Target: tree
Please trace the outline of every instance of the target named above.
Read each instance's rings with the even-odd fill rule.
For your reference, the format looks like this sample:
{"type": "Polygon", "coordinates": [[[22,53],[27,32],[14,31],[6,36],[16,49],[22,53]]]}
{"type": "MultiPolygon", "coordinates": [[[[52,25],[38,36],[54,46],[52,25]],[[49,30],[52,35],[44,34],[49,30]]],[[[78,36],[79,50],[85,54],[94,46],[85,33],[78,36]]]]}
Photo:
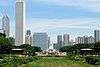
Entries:
{"type": "Polygon", "coordinates": [[[96,42],[94,45],[94,49],[96,52],[100,52],[100,42],[96,42]]]}
{"type": "Polygon", "coordinates": [[[41,52],[42,51],[40,47],[36,46],[33,46],[35,52],[41,52]]]}
{"type": "Polygon", "coordinates": [[[28,50],[35,50],[33,51],[38,52],[42,51],[40,47],[36,46],[32,46],[28,44],[24,44],[18,47],[20,48],[28,50]]]}
{"type": "Polygon", "coordinates": [[[0,33],[0,52],[4,54],[6,54],[7,52],[7,54],[11,52],[12,48],[12,44],[10,42],[8,38],[4,38],[6,37],[5,34],[0,33]]]}
{"type": "Polygon", "coordinates": [[[94,44],[90,43],[92,44],[76,44],[72,46],[65,46],[59,49],[61,52],[70,52],[77,51],[84,48],[93,48],[94,46],[94,44]]]}
{"type": "Polygon", "coordinates": [[[32,46],[28,44],[23,44],[20,46],[14,46],[14,48],[18,48],[23,49],[28,52],[29,55],[35,55],[35,52],[39,52],[42,51],[40,47],[34,46],[32,46]]]}
{"type": "Polygon", "coordinates": [[[2,33],[1,33],[0,32],[0,37],[4,37],[5,39],[6,35],[2,33]]]}
{"type": "Polygon", "coordinates": [[[65,46],[59,49],[61,52],[72,52],[71,48],[70,50],[71,46],[65,46]]]}

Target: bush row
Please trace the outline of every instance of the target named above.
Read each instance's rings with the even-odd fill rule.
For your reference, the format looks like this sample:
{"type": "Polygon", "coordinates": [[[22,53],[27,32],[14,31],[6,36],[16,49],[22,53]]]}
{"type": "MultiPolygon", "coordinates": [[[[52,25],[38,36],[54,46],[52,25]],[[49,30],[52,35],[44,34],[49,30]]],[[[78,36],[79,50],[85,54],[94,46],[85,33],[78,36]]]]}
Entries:
{"type": "Polygon", "coordinates": [[[76,61],[80,61],[88,63],[94,65],[100,65],[100,55],[69,55],[65,57],[67,58],[67,59],[76,61]]]}
{"type": "Polygon", "coordinates": [[[86,56],[85,61],[86,59],[86,63],[87,62],[90,64],[96,65],[100,65],[100,56],[96,55],[94,56],[86,56]]]}
{"type": "Polygon", "coordinates": [[[6,57],[1,61],[0,62],[0,67],[15,67],[19,65],[28,63],[33,61],[39,58],[31,56],[25,57],[13,56],[14,57],[9,58],[11,57],[6,57]]]}
{"type": "Polygon", "coordinates": [[[68,59],[78,61],[85,61],[85,56],[79,55],[69,55],[65,57],[68,59]]]}

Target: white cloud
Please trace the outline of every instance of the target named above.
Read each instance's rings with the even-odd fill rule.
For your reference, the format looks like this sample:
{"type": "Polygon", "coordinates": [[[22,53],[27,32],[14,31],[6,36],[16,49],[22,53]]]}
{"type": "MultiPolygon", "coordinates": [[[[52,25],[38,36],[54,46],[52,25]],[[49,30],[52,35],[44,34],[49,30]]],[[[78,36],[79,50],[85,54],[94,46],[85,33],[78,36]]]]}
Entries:
{"type": "Polygon", "coordinates": [[[93,30],[99,27],[100,28],[99,26],[94,26],[98,24],[95,24],[100,22],[100,19],[87,18],[83,18],[71,19],[41,19],[33,18],[35,19],[27,20],[26,23],[26,30],[29,29],[30,29],[34,32],[46,32],[50,35],[52,43],[53,41],[54,43],[56,39],[56,35],[60,32],[62,32],[66,33],[66,31],[64,32],[63,30],[74,28],[72,29],[82,29],[80,28],[85,29],[93,29],[93,30]]]}
{"type": "Polygon", "coordinates": [[[26,23],[26,27],[31,28],[35,31],[43,31],[45,29],[46,30],[47,29],[51,30],[49,29],[60,28],[94,28],[92,27],[87,27],[89,26],[85,27],[87,26],[81,27],[79,25],[89,24],[90,22],[90,24],[94,22],[100,22],[100,20],[98,19],[93,19],[87,18],[89,19],[82,18],[84,19],[80,18],[81,19],[77,18],[79,19],[33,19],[25,21],[28,23],[26,23]]]}
{"type": "Polygon", "coordinates": [[[91,11],[100,12],[100,0],[34,0],[40,2],[41,2],[45,4],[51,4],[63,6],[71,6],[80,8],[87,9],[91,11]]]}

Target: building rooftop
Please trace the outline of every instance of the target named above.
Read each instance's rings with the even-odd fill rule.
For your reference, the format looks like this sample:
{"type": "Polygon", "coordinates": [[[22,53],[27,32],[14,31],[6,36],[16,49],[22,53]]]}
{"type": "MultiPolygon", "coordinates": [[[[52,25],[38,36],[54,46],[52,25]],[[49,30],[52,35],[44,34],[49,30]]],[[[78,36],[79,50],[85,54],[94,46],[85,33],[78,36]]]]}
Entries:
{"type": "Polygon", "coordinates": [[[14,50],[19,50],[19,51],[24,49],[11,49],[14,50]]]}
{"type": "Polygon", "coordinates": [[[90,49],[86,48],[88,49],[79,49],[82,50],[92,50],[94,49],[90,49]]]}

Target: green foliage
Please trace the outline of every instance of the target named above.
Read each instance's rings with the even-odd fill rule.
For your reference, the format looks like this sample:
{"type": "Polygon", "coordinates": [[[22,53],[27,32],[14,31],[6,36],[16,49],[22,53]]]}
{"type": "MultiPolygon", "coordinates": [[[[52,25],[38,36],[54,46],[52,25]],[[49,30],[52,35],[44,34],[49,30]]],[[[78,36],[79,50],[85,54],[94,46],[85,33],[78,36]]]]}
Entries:
{"type": "Polygon", "coordinates": [[[76,44],[72,46],[65,46],[59,49],[61,52],[71,52],[76,51],[80,49],[87,48],[93,48],[94,46],[94,44],[76,44]]]}
{"type": "Polygon", "coordinates": [[[76,61],[86,62],[93,65],[100,65],[100,56],[98,55],[78,55],[70,54],[72,55],[68,55],[67,54],[66,59],[76,61]]]}
{"type": "Polygon", "coordinates": [[[38,59],[37,57],[33,56],[29,56],[27,59],[31,62],[38,59]]]}
{"type": "Polygon", "coordinates": [[[5,37],[7,36],[5,34],[1,33],[0,32],[0,37],[6,38],[5,37]]]}
{"type": "Polygon", "coordinates": [[[41,52],[42,51],[40,47],[36,46],[33,46],[35,52],[41,52]]]}
{"type": "Polygon", "coordinates": [[[36,55],[34,49],[31,45],[27,44],[22,44],[24,45],[18,46],[22,49],[23,49],[29,53],[27,54],[34,56],[32,55],[36,55]]]}
{"type": "Polygon", "coordinates": [[[0,60],[0,67],[15,67],[19,65],[28,63],[33,61],[37,59],[37,57],[32,56],[24,57],[14,56],[10,58],[9,57],[5,57],[1,62],[0,60]]]}
{"type": "Polygon", "coordinates": [[[66,58],[70,60],[79,61],[85,61],[85,56],[81,55],[77,55],[71,54],[72,55],[67,55],[66,58]]]}
{"type": "Polygon", "coordinates": [[[100,56],[94,55],[96,56],[91,55],[93,56],[86,56],[85,61],[86,59],[86,63],[87,62],[90,64],[96,65],[100,65],[100,56]]]}
{"type": "Polygon", "coordinates": [[[75,48],[71,49],[73,47],[69,46],[65,46],[59,49],[61,52],[72,52],[74,49],[75,48]]]}
{"type": "Polygon", "coordinates": [[[10,53],[12,48],[12,44],[10,42],[8,38],[5,38],[5,35],[0,33],[0,52],[4,54],[9,53],[10,53]]]}
{"type": "MultiPolygon", "coordinates": [[[[94,67],[94,66],[80,61],[75,61],[69,60],[64,57],[42,57],[36,61],[32,63],[27,64],[26,63],[24,67],[94,67]]],[[[99,67],[99,66],[98,65],[98,67],[99,67]]]]}
{"type": "Polygon", "coordinates": [[[94,49],[96,52],[100,52],[100,42],[96,42],[94,45],[94,49]]]}
{"type": "Polygon", "coordinates": [[[28,55],[32,55],[32,56],[36,55],[35,52],[39,52],[42,51],[40,47],[32,46],[28,44],[22,44],[21,46],[17,46],[13,48],[19,48],[23,49],[28,52],[28,55]]]}

